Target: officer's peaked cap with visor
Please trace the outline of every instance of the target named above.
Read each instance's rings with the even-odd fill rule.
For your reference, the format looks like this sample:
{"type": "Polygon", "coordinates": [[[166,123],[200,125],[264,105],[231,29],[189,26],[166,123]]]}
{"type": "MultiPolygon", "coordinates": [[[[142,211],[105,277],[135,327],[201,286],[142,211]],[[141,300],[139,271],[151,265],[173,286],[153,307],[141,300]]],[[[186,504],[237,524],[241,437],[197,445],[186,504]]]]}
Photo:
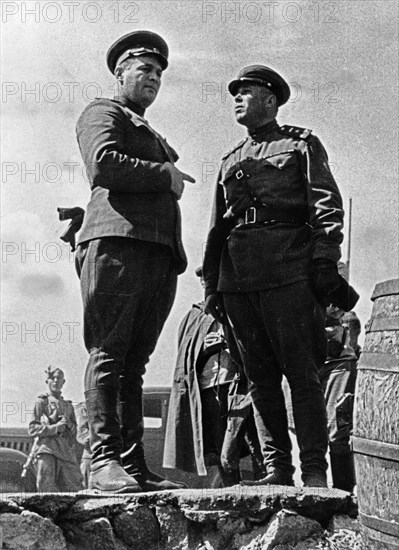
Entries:
{"type": "Polygon", "coordinates": [[[261,65],[252,65],[242,69],[239,73],[236,79],[231,82],[228,86],[229,92],[234,96],[237,94],[239,87],[246,83],[259,85],[267,87],[276,97],[279,106],[285,104],[288,100],[290,96],[290,90],[289,86],[282,76],[269,67],[261,65]]]}
{"type": "Polygon", "coordinates": [[[130,57],[138,57],[144,55],[151,55],[156,56],[163,70],[167,68],[169,51],[168,46],[164,39],[154,32],[141,30],[143,31],[135,31],[125,35],[112,44],[107,53],[106,58],[109,70],[114,74],[116,67],[130,57]]]}

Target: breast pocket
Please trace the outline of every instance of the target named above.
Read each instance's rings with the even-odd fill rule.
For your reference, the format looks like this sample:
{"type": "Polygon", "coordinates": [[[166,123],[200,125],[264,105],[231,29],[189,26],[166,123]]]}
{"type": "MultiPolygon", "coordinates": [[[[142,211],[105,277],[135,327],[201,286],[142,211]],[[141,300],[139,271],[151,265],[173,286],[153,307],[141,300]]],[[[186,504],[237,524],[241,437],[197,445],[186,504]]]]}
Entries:
{"type": "Polygon", "coordinates": [[[264,166],[269,166],[275,168],[279,170],[284,170],[288,169],[292,167],[296,167],[297,161],[296,155],[294,150],[290,150],[288,151],[282,152],[271,155],[264,158],[263,161],[264,166]]]}
{"type": "Polygon", "coordinates": [[[299,166],[298,160],[294,151],[284,151],[266,157],[262,159],[262,165],[259,169],[256,179],[257,192],[266,203],[270,200],[277,201],[276,206],[278,206],[282,199],[284,203],[294,193],[293,186],[295,189],[295,182],[300,181],[299,166]]]}

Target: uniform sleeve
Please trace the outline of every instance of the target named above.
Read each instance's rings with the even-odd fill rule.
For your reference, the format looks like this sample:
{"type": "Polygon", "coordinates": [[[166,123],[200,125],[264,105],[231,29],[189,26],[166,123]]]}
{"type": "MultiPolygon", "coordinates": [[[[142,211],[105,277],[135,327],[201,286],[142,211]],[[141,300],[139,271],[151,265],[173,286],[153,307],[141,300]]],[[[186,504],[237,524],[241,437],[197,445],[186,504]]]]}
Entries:
{"type": "Polygon", "coordinates": [[[77,422],[74,408],[71,402],[68,402],[68,413],[67,426],[70,433],[73,438],[76,438],[77,432],[77,422]]]}
{"type": "Polygon", "coordinates": [[[127,193],[140,193],[169,192],[171,187],[171,175],[166,163],[153,162],[131,157],[124,153],[124,144],[126,125],[126,116],[118,106],[109,102],[98,101],[89,105],[82,114],[77,123],[77,138],[83,159],[92,188],[98,186],[113,191],[127,193]]]}
{"type": "Polygon", "coordinates": [[[210,227],[206,244],[203,265],[203,274],[205,286],[205,295],[206,297],[217,292],[217,288],[219,275],[220,261],[223,247],[226,241],[232,227],[232,222],[224,219],[223,216],[226,212],[226,205],[224,196],[223,187],[220,182],[220,173],[219,173],[214,196],[211,218],[210,227]]]}
{"type": "Polygon", "coordinates": [[[36,435],[40,439],[46,437],[53,437],[58,435],[57,428],[57,424],[48,424],[42,420],[44,414],[44,410],[43,401],[37,401],[35,404],[28,430],[29,435],[36,437],[36,435]]]}
{"type": "Polygon", "coordinates": [[[341,256],[340,248],[343,238],[342,230],[344,214],[341,195],[329,167],[327,154],[318,137],[312,136],[306,143],[304,157],[305,165],[304,170],[307,182],[307,194],[310,222],[313,228],[313,259],[322,258],[338,262],[341,256]]]}

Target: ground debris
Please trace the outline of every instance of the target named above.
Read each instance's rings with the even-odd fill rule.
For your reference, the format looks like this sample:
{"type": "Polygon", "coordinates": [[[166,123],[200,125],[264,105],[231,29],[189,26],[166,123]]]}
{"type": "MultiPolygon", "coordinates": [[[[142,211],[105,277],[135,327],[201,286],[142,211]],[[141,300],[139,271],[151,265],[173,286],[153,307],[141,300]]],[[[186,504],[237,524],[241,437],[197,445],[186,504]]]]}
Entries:
{"type": "MultiPolygon", "coordinates": [[[[352,530],[346,529],[340,529],[337,531],[333,532],[325,530],[323,534],[316,537],[311,537],[298,543],[297,545],[290,547],[290,550],[367,550],[367,549],[362,542],[360,534],[352,530]]],[[[286,545],[277,545],[273,550],[288,550],[286,545]]]]}

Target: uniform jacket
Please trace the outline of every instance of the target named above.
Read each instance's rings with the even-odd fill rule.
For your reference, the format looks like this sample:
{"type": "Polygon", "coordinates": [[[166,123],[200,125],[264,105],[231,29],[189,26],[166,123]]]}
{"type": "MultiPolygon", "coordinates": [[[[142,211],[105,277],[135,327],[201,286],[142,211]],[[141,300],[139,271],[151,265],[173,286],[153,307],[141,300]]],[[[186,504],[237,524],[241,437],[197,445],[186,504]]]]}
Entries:
{"type": "Polygon", "coordinates": [[[200,390],[196,369],[198,360],[202,351],[205,337],[211,329],[215,321],[213,317],[204,312],[204,303],[194,304],[179,326],[178,337],[178,353],[171,392],[166,430],[163,464],[164,468],[175,468],[205,476],[207,472],[204,461],[204,449],[202,433],[202,412],[200,390]]]}
{"type": "Polygon", "coordinates": [[[74,409],[71,401],[65,400],[62,396],[58,398],[48,394],[41,394],[35,404],[28,430],[30,435],[39,438],[39,445],[36,454],[47,453],[65,461],[75,463],[77,462],[76,451],[76,421],[74,409]],[[62,417],[67,421],[67,427],[63,432],[59,431],[59,423],[62,417]]]}
{"type": "Polygon", "coordinates": [[[113,100],[104,98],[95,100],[85,108],[77,123],[77,138],[91,187],[91,198],[88,205],[78,243],[101,237],[116,236],[133,238],[165,244],[173,249],[178,272],[184,272],[186,265],[186,258],[181,239],[181,216],[176,197],[171,191],[171,178],[170,173],[165,166],[166,162],[174,163],[178,157],[176,153],[159,134],[154,131],[143,117],[138,113],[141,109],[127,100],[113,100]]]}
{"type": "Polygon", "coordinates": [[[327,155],[320,141],[308,130],[289,127],[280,127],[274,120],[252,134],[223,157],[215,192],[214,203],[204,261],[204,275],[207,295],[216,292],[259,291],[292,283],[309,278],[309,265],[312,258],[324,258],[337,262],[340,257],[340,244],[342,240],[343,213],[341,196],[328,165],[327,155]],[[300,219],[302,223],[240,224],[239,219],[249,207],[260,205],[271,212],[276,212],[276,220],[283,213],[284,217],[300,219]]]}

